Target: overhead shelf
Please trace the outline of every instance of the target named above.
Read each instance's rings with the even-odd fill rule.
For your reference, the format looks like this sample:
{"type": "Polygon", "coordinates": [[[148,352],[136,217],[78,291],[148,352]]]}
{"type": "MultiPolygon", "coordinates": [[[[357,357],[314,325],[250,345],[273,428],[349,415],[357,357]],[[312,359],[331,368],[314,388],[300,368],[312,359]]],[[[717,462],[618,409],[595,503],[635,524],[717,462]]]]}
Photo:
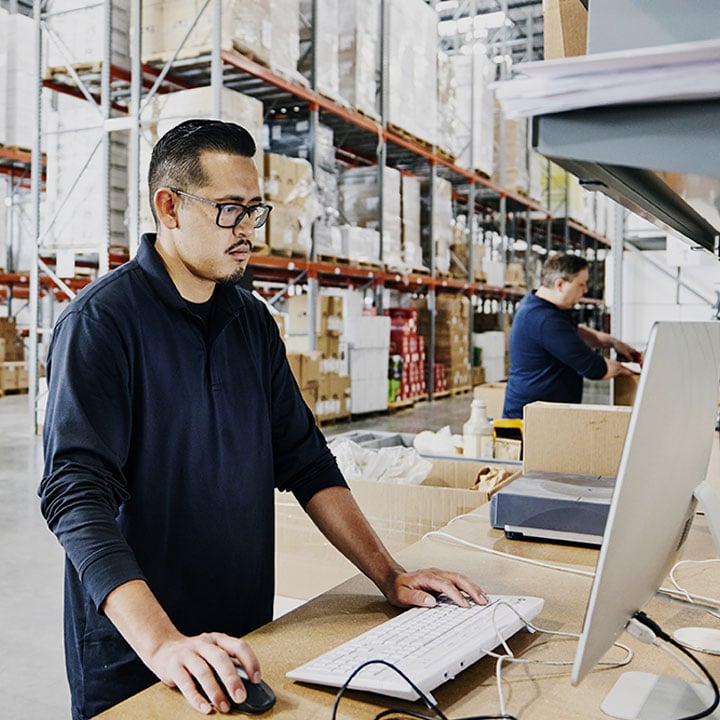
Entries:
{"type": "Polygon", "coordinates": [[[717,119],[720,115],[720,97],[712,100],[592,108],[538,116],[533,121],[533,147],[578,177],[586,188],[602,191],[634,212],[677,232],[712,252],[718,253],[720,181],[711,178],[720,178],[720,136],[717,132],[717,119]],[[672,174],[664,177],[650,168],[661,169],[672,174]],[[708,178],[701,183],[693,182],[695,175],[708,178]],[[693,193],[702,186],[702,197],[693,193]]]}

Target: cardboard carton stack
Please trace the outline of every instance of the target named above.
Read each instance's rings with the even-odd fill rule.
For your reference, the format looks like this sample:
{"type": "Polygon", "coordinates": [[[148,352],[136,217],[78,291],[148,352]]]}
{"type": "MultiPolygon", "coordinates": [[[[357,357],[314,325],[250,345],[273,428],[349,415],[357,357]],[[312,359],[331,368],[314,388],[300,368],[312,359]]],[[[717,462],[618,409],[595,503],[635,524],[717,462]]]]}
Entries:
{"type": "Polygon", "coordinates": [[[437,48],[438,44],[437,15],[434,9],[422,0],[391,0],[389,7],[388,20],[389,32],[388,55],[388,90],[387,95],[388,109],[387,122],[418,139],[434,145],[437,141],[437,48]]]}
{"type": "MultiPolygon", "coordinates": [[[[221,49],[236,49],[261,63],[290,76],[296,75],[299,55],[299,0],[257,0],[251,3],[238,3],[231,0],[222,0],[221,49]]],[[[188,38],[178,54],[178,58],[193,57],[209,51],[213,43],[213,22],[214,16],[212,3],[206,5],[204,0],[143,0],[142,6],[143,20],[143,60],[167,59],[181,46],[181,42],[191,26],[195,24],[188,38]],[[205,4],[205,10],[199,14],[205,4]]]]}
{"type": "Polygon", "coordinates": [[[432,202],[432,232],[435,245],[435,263],[436,271],[443,274],[449,274],[450,268],[450,246],[452,242],[453,213],[452,208],[452,186],[450,182],[440,177],[436,177],[432,188],[429,180],[423,179],[422,184],[423,194],[428,200],[422,204],[422,225],[423,239],[425,247],[429,247],[430,219],[430,202],[432,202]]]}
{"type": "MultiPolygon", "coordinates": [[[[494,155],[495,159],[492,179],[495,183],[524,194],[529,194],[533,197],[529,187],[530,184],[528,166],[528,124],[526,119],[514,120],[504,118],[498,104],[495,111],[494,138],[494,155]],[[505,134],[505,154],[504,173],[501,173],[500,161],[502,150],[502,129],[503,125],[505,134]]],[[[533,198],[542,202],[540,198],[533,198]]]]}
{"type": "Polygon", "coordinates": [[[264,195],[266,200],[272,204],[273,208],[269,217],[265,233],[266,242],[273,251],[308,256],[312,242],[312,222],[317,213],[317,201],[315,196],[311,164],[306,160],[266,152],[264,159],[265,166],[264,195]]]}
{"type": "MultiPolygon", "coordinates": [[[[339,190],[340,210],[345,220],[352,226],[378,230],[380,217],[378,205],[379,185],[378,169],[374,167],[360,167],[346,169],[340,176],[339,190]]],[[[382,262],[391,267],[396,267],[402,264],[401,227],[401,173],[396,169],[387,166],[383,168],[382,185],[382,262]]],[[[356,253],[353,244],[348,244],[346,257],[352,260],[363,259],[356,253]]]]}
{"type": "Polygon", "coordinates": [[[376,99],[377,84],[376,77],[378,63],[380,30],[379,25],[380,0],[342,0],[342,10],[339,14],[338,60],[339,72],[339,90],[341,98],[354,108],[364,114],[374,118],[379,116],[376,99]]]}
{"type": "Polygon", "coordinates": [[[488,383],[496,383],[505,379],[506,375],[506,367],[505,363],[506,351],[506,342],[505,333],[500,330],[475,333],[472,336],[473,347],[478,348],[481,360],[481,364],[485,372],[485,381],[488,383]]]}
{"type": "Polygon", "coordinates": [[[0,96],[4,100],[0,108],[0,144],[28,148],[32,148],[34,136],[35,103],[36,99],[35,94],[27,91],[35,83],[34,72],[35,65],[34,52],[34,23],[32,18],[19,14],[11,14],[0,7],[0,96]]]}
{"type": "Polygon", "coordinates": [[[390,341],[389,391],[389,404],[411,402],[424,395],[427,391],[424,368],[426,360],[425,353],[425,338],[418,333],[418,310],[414,308],[387,308],[384,313],[391,318],[390,341]]]}
{"type": "MultiPolygon", "coordinates": [[[[435,323],[435,361],[445,364],[448,391],[470,389],[471,378],[469,342],[469,324],[470,302],[466,296],[441,295],[436,298],[435,323]]],[[[429,334],[430,312],[423,306],[419,313],[419,332],[424,335],[429,334]]]]}
{"type": "MultiPolygon", "coordinates": [[[[318,398],[314,408],[318,423],[349,417],[351,412],[351,382],[347,370],[347,359],[345,347],[340,343],[344,325],[342,296],[318,295],[316,309],[317,328],[316,339],[316,349],[319,354],[318,398]]],[[[287,346],[290,353],[309,353],[308,295],[297,295],[288,298],[288,321],[287,346]]]]}
{"type": "Polygon", "coordinates": [[[407,270],[422,270],[427,269],[423,261],[421,239],[421,183],[420,178],[402,173],[401,178],[401,226],[402,248],[402,261],[407,270]]]}
{"type": "Polygon", "coordinates": [[[8,391],[28,391],[28,374],[27,367],[24,361],[24,346],[17,332],[16,324],[14,319],[0,318],[0,398],[8,391]]]}
{"type": "Polygon", "coordinates": [[[303,397],[306,403],[314,415],[319,397],[320,369],[320,353],[316,351],[309,352],[288,352],[287,356],[291,369],[301,391],[303,397]]]}
{"type": "Polygon", "coordinates": [[[309,52],[302,52],[308,44],[312,42],[312,0],[300,0],[300,12],[301,16],[300,33],[301,52],[299,69],[307,79],[311,79],[313,52],[317,57],[317,72],[315,89],[322,94],[336,99],[339,94],[339,67],[338,60],[339,38],[339,0],[317,0],[317,14],[315,18],[318,42],[315,47],[310,46],[309,52]]]}
{"type": "MultiPolygon", "coordinates": [[[[45,21],[50,29],[61,39],[64,49],[63,53],[55,42],[48,40],[46,44],[45,64],[51,67],[65,66],[67,53],[71,64],[97,64],[105,59],[105,39],[103,30],[107,19],[105,15],[106,3],[89,3],[85,0],[54,0],[51,12],[45,21]]],[[[110,4],[111,21],[111,36],[110,63],[126,69],[130,69],[130,0],[112,0],[110,4]]],[[[30,43],[30,52],[34,52],[34,44],[30,43]]]]}
{"type": "Polygon", "coordinates": [[[128,203],[128,158],[129,134],[126,130],[110,133],[109,172],[106,172],[102,145],[98,145],[104,133],[96,107],[84,100],[57,92],[52,107],[45,114],[47,132],[44,136],[47,154],[46,197],[47,216],[53,218],[52,226],[43,240],[44,247],[57,249],[90,248],[108,243],[111,247],[128,248],[128,237],[125,219],[128,203]],[[102,194],[106,186],[109,194],[109,228],[106,224],[102,194]]]}
{"type": "Polygon", "coordinates": [[[494,112],[493,93],[489,86],[494,81],[496,67],[483,50],[477,50],[471,55],[458,53],[449,57],[453,70],[453,79],[455,86],[455,102],[457,113],[455,124],[456,130],[452,140],[451,152],[456,158],[456,162],[459,166],[473,170],[489,176],[493,173],[495,154],[493,137],[494,129],[494,112]]]}
{"type": "Polygon", "coordinates": [[[390,341],[390,318],[383,316],[368,316],[348,311],[344,325],[344,336],[348,343],[349,361],[351,382],[352,414],[368,413],[386,409],[388,405],[388,395],[386,378],[390,341]]]}

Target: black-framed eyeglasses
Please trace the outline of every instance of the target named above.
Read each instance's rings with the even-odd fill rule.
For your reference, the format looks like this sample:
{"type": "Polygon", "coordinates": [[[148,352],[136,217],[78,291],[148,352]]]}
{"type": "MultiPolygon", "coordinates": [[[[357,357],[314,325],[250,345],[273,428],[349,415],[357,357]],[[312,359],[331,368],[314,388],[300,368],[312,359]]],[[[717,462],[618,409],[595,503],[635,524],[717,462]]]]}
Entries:
{"type": "Polygon", "coordinates": [[[216,225],[222,228],[233,228],[240,224],[246,216],[250,217],[256,229],[262,227],[266,222],[273,206],[264,203],[260,203],[252,205],[245,205],[237,202],[221,203],[206,199],[172,187],[169,190],[179,195],[217,208],[216,225]]]}

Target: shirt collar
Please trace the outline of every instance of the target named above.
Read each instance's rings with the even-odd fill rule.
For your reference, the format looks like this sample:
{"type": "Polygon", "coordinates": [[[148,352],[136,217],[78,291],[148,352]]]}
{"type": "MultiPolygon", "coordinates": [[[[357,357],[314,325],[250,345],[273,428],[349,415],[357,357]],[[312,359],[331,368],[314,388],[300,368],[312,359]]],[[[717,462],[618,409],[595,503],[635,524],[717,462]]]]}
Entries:
{"type": "MultiPolygon", "coordinates": [[[[176,288],[165,266],[161,257],[155,248],[155,244],[157,237],[155,233],[144,233],[141,238],[141,242],[136,257],[137,263],[146,275],[163,302],[171,308],[182,310],[187,308],[185,301],[176,288]]],[[[239,314],[242,304],[240,294],[234,286],[225,284],[216,286],[216,296],[220,305],[235,315],[239,314]]]]}

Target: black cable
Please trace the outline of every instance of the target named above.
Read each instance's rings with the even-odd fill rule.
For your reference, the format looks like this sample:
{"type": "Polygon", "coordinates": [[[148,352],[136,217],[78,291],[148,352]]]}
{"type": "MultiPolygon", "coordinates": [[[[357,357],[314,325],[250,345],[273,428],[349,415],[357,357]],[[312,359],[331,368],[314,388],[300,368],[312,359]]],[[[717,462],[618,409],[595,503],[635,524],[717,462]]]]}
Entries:
{"type": "Polygon", "coordinates": [[[707,679],[714,693],[714,698],[711,704],[707,709],[692,715],[676,719],[679,720],[699,720],[712,714],[720,704],[720,691],[717,683],[707,669],[690,651],[661,629],[657,623],[650,618],[642,611],[639,611],[634,614],[634,618],[654,632],[657,637],[672,645],[684,654],[700,669],[707,679]]]}
{"type": "MultiPolygon", "coordinates": [[[[384,660],[371,660],[363,663],[354,669],[340,688],[336,696],[332,709],[331,720],[336,720],[338,707],[341,699],[353,678],[364,668],[373,664],[382,664],[399,674],[420,697],[428,708],[441,720],[449,720],[427,694],[418,688],[415,684],[404,672],[394,665],[384,660]]],[[[434,720],[434,718],[409,709],[386,709],[374,716],[373,720],[381,720],[385,718],[416,718],[420,720],[434,720]]],[[[497,714],[495,715],[480,715],[456,719],[459,720],[518,720],[514,716],[506,714],[497,714]]]]}

